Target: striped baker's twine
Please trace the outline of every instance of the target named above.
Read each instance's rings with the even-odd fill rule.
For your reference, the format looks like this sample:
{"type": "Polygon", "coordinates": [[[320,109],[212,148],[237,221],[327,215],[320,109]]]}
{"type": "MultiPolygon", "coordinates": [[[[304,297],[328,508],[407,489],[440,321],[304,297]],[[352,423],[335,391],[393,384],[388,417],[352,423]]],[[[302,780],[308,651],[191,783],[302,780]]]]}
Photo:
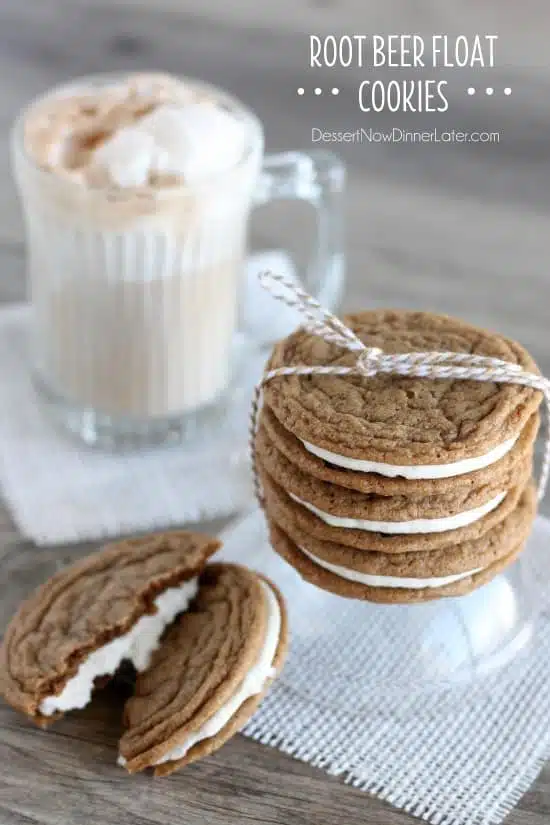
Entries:
{"type": "Polygon", "coordinates": [[[397,354],[386,354],[380,348],[366,346],[349,328],[302,289],[282,276],[267,271],[259,275],[261,284],[274,298],[299,311],[306,319],[305,327],[308,331],[357,354],[357,360],[354,366],[288,366],[266,371],[254,391],[250,416],[249,441],[254,490],[260,505],[263,500],[255,456],[255,442],[262,389],[267,382],[277,377],[292,375],[355,375],[371,377],[381,374],[421,378],[470,380],[527,386],[542,392],[546,403],[546,434],[541,472],[538,484],[538,500],[544,497],[550,472],[550,381],[542,376],[523,370],[520,365],[489,357],[464,353],[442,352],[416,352],[397,354]]]}

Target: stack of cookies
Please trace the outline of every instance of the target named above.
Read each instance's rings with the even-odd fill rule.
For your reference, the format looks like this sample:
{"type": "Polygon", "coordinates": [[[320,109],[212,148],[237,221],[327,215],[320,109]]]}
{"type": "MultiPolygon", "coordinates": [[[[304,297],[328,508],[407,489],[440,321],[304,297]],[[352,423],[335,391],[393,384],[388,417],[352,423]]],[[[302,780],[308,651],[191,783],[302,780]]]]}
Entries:
{"type": "MultiPolygon", "coordinates": [[[[517,557],[527,538],[536,512],[536,495],[532,476],[534,443],[539,425],[540,392],[525,386],[455,379],[407,378],[390,375],[292,375],[277,376],[265,383],[255,443],[255,458],[273,548],[309,582],[343,596],[380,602],[411,602],[464,594],[485,583],[517,557]]],[[[533,373],[539,372],[530,355],[517,343],[449,317],[422,312],[370,311],[347,316],[344,321],[365,345],[393,353],[436,351],[488,356],[516,364],[533,373]]],[[[302,328],[277,344],[266,369],[288,366],[354,366],[358,355],[302,328]]]]}

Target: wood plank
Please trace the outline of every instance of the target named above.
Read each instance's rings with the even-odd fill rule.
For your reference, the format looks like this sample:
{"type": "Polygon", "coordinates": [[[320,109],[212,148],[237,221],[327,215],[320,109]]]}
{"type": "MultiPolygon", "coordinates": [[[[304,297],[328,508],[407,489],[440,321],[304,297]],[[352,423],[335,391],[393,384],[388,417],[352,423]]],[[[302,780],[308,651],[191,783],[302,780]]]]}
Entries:
{"type": "MultiPolygon", "coordinates": [[[[358,128],[367,122],[357,109],[357,87],[365,71],[307,71],[307,32],[392,32],[398,19],[401,31],[499,31],[499,65],[490,75],[494,87],[513,86],[511,98],[469,99],[463,93],[472,76],[450,72],[450,113],[435,124],[443,128],[501,130],[499,146],[337,146],[351,172],[346,200],[348,273],[345,307],[396,305],[448,311],[503,331],[530,347],[546,373],[550,373],[547,329],[550,187],[547,36],[550,8],[546,0],[525,0],[520,5],[489,0],[482,6],[461,0],[411,5],[407,0],[318,0],[311,2],[280,0],[276,5],[249,1],[186,0],[184,13],[178,0],[156,0],[154,9],[146,0],[26,0],[3,0],[0,9],[0,138],[7,143],[10,124],[20,106],[42,90],[73,75],[93,71],[152,67],[198,76],[227,87],[256,109],[266,125],[269,150],[311,146],[311,126],[329,130],[358,128]],[[328,105],[310,95],[298,99],[296,87],[339,85],[342,93],[328,105]]],[[[120,722],[119,705],[101,701],[83,713],[72,715],[46,735],[23,722],[9,709],[0,705],[0,821],[5,825],[29,822],[60,825],[87,823],[249,823],[381,823],[398,825],[411,818],[299,762],[239,737],[215,756],[162,783],[140,776],[129,781],[113,763],[120,722]]],[[[24,263],[21,221],[5,152],[0,155],[0,272],[0,301],[19,300],[24,293],[24,263]]],[[[304,240],[313,230],[309,216],[274,207],[254,219],[254,245],[280,245],[284,237],[302,261],[304,240]]],[[[10,559],[36,553],[33,576],[39,578],[49,551],[62,557],[87,550],[87,546],[38,551],[20,538],[6,508],[0,505],[0,575],[10,559]]],[[[550,768],[546,769],[509,819],[510,825],[544,825],[550,813],[550,768]]],[[[381,115],[367,121],[377,129],[414,128],[421,121],[381,115]]],[[[12,575],[9,594],[17,600],[33,583],[27,575],[12,575]]]]}
{"type": "MultiPolygon", "coordinates": [[[[413,5],[407,0],[388,0],[384,4],[373,0],[280,0],[275,4],[255,2],[251,0],[232,0],[231,4],[219,0],[185,0],[185,13],[206,20],[211,20],[229,27],[274,29],[278,31],[323,34],[412,32],[430,34],[437,32],[472,34],[499,33],[500,63],[532,68],[539,74],[545,64],[547,24],[550,20],[550,11],[546,0],[525,0],[521,4],[491,0],[479,4],[466,0],[440,0],[436,3],[422,2],[413,5]]],[[[78,7],[116,8],[127,17],[127,29],[131,30],[133,15],[151,11],[150,0],[91,0],[29,0],[25,7],[32,7],[32,16],[47,22],[58,21],[67,9],[78,7]]],[[[183,10],[181,0],[155,0],[155,16],[174,13],[181,19],[183,10]]],[[[3,0],[4,5],[19,12],[18,0],[3,0]]]]}
{"type": "Polygon", "coordinates": [[[9,776],[0,776],[0,816],[4,825],[12,825],[21,821],[47,825],[88,825],[91,821],[105,825],[203,825],[219,825],[234,822],[310,825],[329,825],[344,817],[349,825],[377,825],[382,821],[388,825],[404,825],[411,818],[351,788],[343,788],[338,781],[272,750],[237,736],[215,757],[195,765],[163,782],[144,775],[128,778],[113,764],[120,727],[121,697],[112,691],[108,701],[95,703],[94,707],[63,722],[48,734],[20,725],[6,708],[0,708],[0,749],[11,758],[9,776]],[[29,793],[28,777],[33,776],[32,789],[29,793]]]}

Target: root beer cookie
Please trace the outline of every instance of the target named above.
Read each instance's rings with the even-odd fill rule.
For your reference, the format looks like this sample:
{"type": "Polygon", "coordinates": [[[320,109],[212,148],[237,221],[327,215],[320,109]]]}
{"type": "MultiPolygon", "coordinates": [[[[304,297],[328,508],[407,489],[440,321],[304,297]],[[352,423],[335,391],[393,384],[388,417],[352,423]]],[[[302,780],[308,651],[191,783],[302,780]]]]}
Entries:
{"type": "Polygon", "coordinates": [[[356,471],[332,465],[308,450],[299,439],[282,426],[269,408],[264,405],[260,415],[257,440],[257,448],[260,452],[268,469],[283,456],[290,464],[289,471],[294,473],[298,470],[312,478],[361,492],[383,496],[409,496],[417,499],[421,497],[438,496],[449,493],[467,497],[470,492],[498,481],[503,489],[509,488],[519,466],[532,459],[533,447],[540,424],[540,417],[538,413],[531,416],[512,449],[492,465],[469,473],[448,478],[426,479],[407,479],[398,476],[393,478],[374,473],[356,471]]]}
{"type": "Polygon", "coordinates": [[[321,480],[303,472],[290,461],[271,442],[266,430],[260,425],[256,439],[256,450],[264,467],[278,484],[297,501],[311,506],[330,522],[364,520],[379,524],[371,528],[391,533],[404,532],[430,532],[430,527],[440,529],[454,529],[453,524],[463,525],[474,521],[497,507],[508,489],[531,476],[532,452],[526,453],[521,464],[512,466],[512,470],[489,479],[478,487],[461,486],[438,494],[434,492],[427,495],[414,495],[407,490],[395,495],[380,495],[374,492],[364,493],[321,480]]]}
{"type": "Polygon", "coordinates": [[[360,527],[348,525],[338,526],[327,523],[325,513],[321,519],[319,512],[313,512],[311,507],[291,496],[279,486],[265,469],[260,456],[257,456],[257,467],[266,503],[266,512],[269,516],[269,497],[278,494],[280,507],[284,509],[286,518],[296,524],[299,529],[321,540],[335,543],[362,550],[379,551],[385,553],[402,553],[431,550],[450,546],[483,536],[511,513],[517,504],[527,479],[518,479],[518,485],[507,492],[497,506],[471,523],[451,529],[430,532],[390,533],[386,525],[380,524],[376,530],[371,523],[367,527],[363,521],[360,527]],[[381,532],[380,527],[384,528],[387,532],[381,532]]]}
{"type": "Polygon", "coordinates": [[[125,709],[126,730],[120,742],[120,762],[131,773],[152,767],[156,776],[166,775],[216,750],[238,731],[253,714],[270,684],[282,666],[287,646],[287,623],[284,602],[276,587],[266,579],[241,566],[221,563],[207,566],[200,578],[198,595],[190,607],[171,628],[156,652],[148,669],[138,676],[134,696],[128,700],[125,709]]]}
{"type": "MultiPolygon", "coordinates": [[[[318,587],[344,597],[381,603],[406,603],[430,601],[437,598],[458,596],[463,595],[487,583],[498,573],[515,560],[523,548],[523,543],[519,544],[506,556],[495,561],[483,569],[474,571],[454,580],[440,580],[436,586],[424,587],[413,587],[368,585],[359,581],[350,581],[326,567],[321,566],[297,546],[284,531],[279,528],[274,522],[268,519],[268,524],[271,542],[276,552],[295,568],[302,578],[318,587]]],[[[407,584],[401,580],[401,585],[407,584]]]]}
{"type": "Polygon", "coordinates": [[[297,547],[316,564],[334,573],[344,580],[343,584],[355,581],[374,586],[403,587],[403,580],[416,579],[415,585],[437,586],[440,579],[447,577],[462,576],[474,570],[481,570],[506,557],[528,537],[536,511],[536,494],[534,486],[531,482],[524,490],[516,508],[502,521],[480,538],[468,541],[437,550],[389,554],[373,551],[359,550],[342,545],[317,539],[300,529],[293,520],[287,518],[278,496],[272,493],[266,500],[267,510],[270,521],[280,528],[297,547]]]}
{"type": "Polygon", "coordinates": [[[186,607],[197,591],[197,578],[208,558],[221,546],[218,541],[204,535],[182,531],[174,531],[116,542],[60,571],[34,592],[20,607],[7,628],[0,651],[0,694],[15,708],[26,714],[43,728],[68,710],[84,707],[89,701],[96,681],[115,672],[123,660],[131,660],[138,671],[146,667],[165,627],[186,607]]]}
{"type": "MultiPolygon", "coordinates": [[[[542,393],[527,387],[502,383],[391,376],[284,375],[268,381],[264,388],[264,400],[284,428],[300,439],[305,448],[331,464],[353,470],[414,479],[458,476],[492,465],[512,449],[529,419],[541,403],[542,393]]],[[[387,353],[403,353],[415,351],[448,351],[493,357],[518,365],[532,372],[538,371],[533,359],[520,345],[501,336],[445,316],[422,312],[376,310],[345,316],[344,321],[368,347],[380,347],[387,353]]],[[[358,356],[301,328],[275,346],[266,369],[297,365],[354,366],[358,356]]]]}

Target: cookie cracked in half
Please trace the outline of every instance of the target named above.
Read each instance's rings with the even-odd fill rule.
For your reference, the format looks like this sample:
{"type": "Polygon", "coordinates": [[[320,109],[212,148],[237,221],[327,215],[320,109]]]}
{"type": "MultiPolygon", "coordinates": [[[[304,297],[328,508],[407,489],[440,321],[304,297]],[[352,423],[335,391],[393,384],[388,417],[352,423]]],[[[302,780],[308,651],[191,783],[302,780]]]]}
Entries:
{"type": "Polygon", "coordinates": [[[16,709],[27,715],[39,726],[45,727],[67,711],[84,707],[90,700],[96,680],[113,675],[123,661],[130,660],[138,672],[146,668],[163,632],[179,613],[186,609],[197,592],[197,579],[207,560],[220,546],[220,542],[205,535],[183,531],[174,531],[116,542],[62,570],[37,589],[20,607],[7,628],[0,651],[0,694],[16,709]]]}
{"type": "Polygon", "coordinates": [[[215,751],[240,730],[253,714],[271,683],[282,667],[287,647],[287,622],[284,602],[277,588],[265,578],[239,565],[219,563],[207,566],[199,579],[199,592],[189,608],[168,631],[147,669],[138,675],[134,695],[127,702],[125,709],[126,730],[121,739],[119,763],[132,773],[153,767],[155,776],[163,776],[215,751]]]}

